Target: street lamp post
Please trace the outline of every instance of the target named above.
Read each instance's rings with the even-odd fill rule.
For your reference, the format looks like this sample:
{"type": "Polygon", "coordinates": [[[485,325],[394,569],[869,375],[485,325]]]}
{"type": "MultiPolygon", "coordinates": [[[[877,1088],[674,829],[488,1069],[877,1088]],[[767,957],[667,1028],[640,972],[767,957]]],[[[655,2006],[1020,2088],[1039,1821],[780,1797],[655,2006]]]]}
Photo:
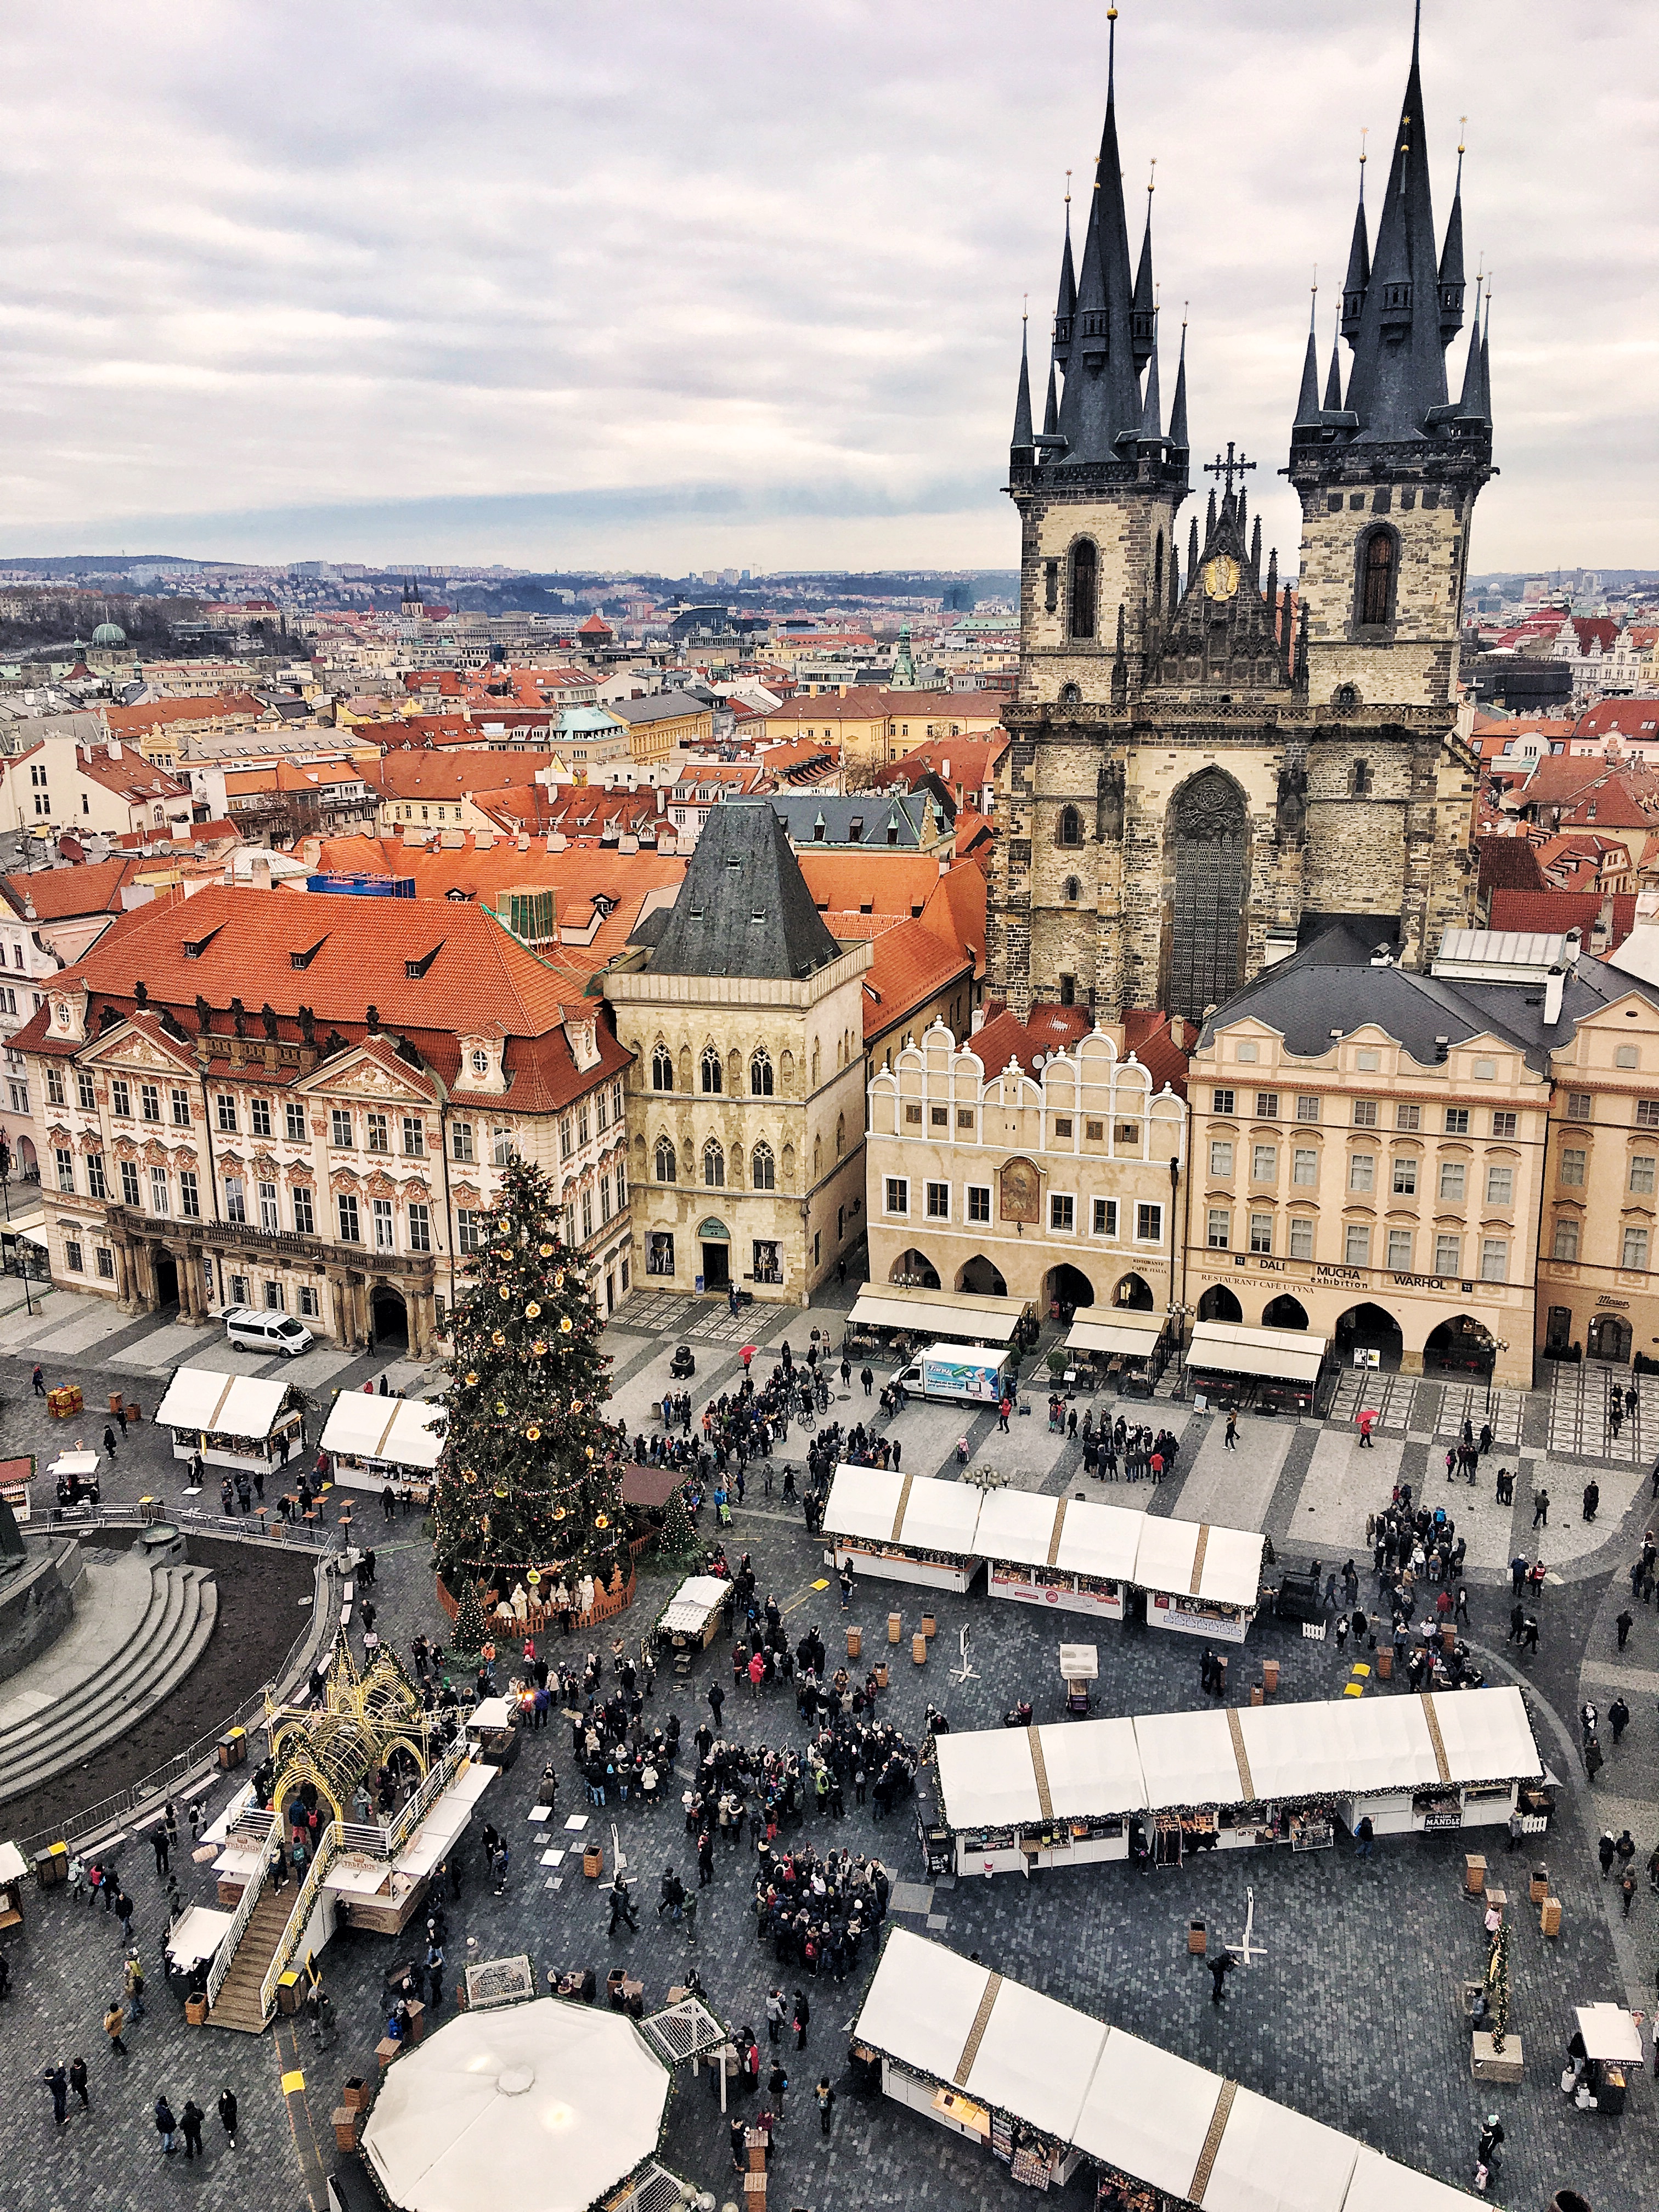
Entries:
{"type": "Polygon", "coordinates": [[[1486,1398],[1486,1416],[1489,1422],[1492,1412],[1493,1381],[1497,1358],[1510,1349],[1506,1341],[1493,1340],[1492,1348],[1492,1358],[1489,1364],[1486,1398]]]}

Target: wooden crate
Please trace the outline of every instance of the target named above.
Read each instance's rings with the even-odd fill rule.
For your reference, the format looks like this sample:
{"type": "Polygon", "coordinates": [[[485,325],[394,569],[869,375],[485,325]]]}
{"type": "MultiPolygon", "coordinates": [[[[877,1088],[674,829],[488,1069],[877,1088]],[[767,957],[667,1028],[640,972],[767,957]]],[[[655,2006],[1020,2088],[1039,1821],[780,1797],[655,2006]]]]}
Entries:
{"type": "Polygon", "coordinates": [[[1553,1938],[1559,1935],[1561,1922],[1561,1905],[1559,1899],[1553,1896],[1547,1896],[1540,1908],[1540,1932],[1547,1937],[1553,1938]]]}
{"type": "Polygon", "coordinates": [[[337,2150],[347,2154],[355,2153],[357,2148],[357,2131],[358,2114],[354,2108],[343,2106],[333,2110],[332,2121],[337,2150]]]}
{"type": "Polygon", "coordinates": [[[1484,1890],[1487,1871],[1487,1863],[1483,1855],[1469,1854],[1465,1858],[1465,1893],[1472,1896],[1479,1896],[1484,1890]]]}

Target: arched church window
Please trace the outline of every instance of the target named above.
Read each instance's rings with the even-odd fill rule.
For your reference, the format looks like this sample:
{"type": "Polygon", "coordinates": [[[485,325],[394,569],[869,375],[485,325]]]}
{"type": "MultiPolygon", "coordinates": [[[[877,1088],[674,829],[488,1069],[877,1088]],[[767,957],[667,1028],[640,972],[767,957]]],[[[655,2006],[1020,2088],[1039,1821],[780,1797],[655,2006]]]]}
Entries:
{"type": "Polygon", "coordinates": [[[656,1179],[659,1183],[672,1184],[677,1181],[677,1164],[675,1147],[670,1139],[665,1137],[659,1139],[655,1148],[655,1167],[656,1179]]]}
{"type": "Polygon", "coordinates": [[[1377,529],[1365,541],[1362,554],[1360,619],[1362,625],[1370,627],[1386,625],[1392,618],[1398,543],[1391,530],[1377,529]]]}
{"type": "Polygon", "coordinates": [[[721,1094],[723,1091],[723,1069],[720,1054],[711,1046],[705,1048],[701,1058],[701,1080],[702,1091],[707,1094],[721,1094]]]}
{"type": "Polygon", "coordinates": [[[770,1056],[763,1046],[757,1048],[751,1060],[750,1072],[750,1089],[751,1096],[774,1096],[774,1073],[770,1056]]]}
{"type": "Polygon", "coordinates": [[[1351,795],[1358,796],[1370,795],[1373,789],[1373,775],[1369,762],[1364,758],[1353,761],[1351,774],[1351,795]]]}
{"type": "Polygon", "coordinates": [[[725,1155],[718,1139],[709,1138],[702,1152],[704,1185],[711,1188],[723,1188],[725,1184],[725,1155]]]}
{"type": "Polygon", "coordinates": [[[1075,707],[1081,703],[1080,688],[1074,683],[1069,682],[1062,685],[1059,696],[1059,703],[1064,707],[1075,707]]]}
{"type": "Polygon", "coordinates": [[[1073,550],[1071,557],[1070,634],[1074,639],[1092,640],[1097,633],[1097,554],[1092,541],[1080,540],[1073,550]]]}
{"type": "Polygon", "coordinates": [[[652,1060],[652,1083],[653,1090],[659,1091],[672,1091],[674,1086],[672,1060],[665,1046],[659,1044],[653,1052],[652,1060]]]}
{"type": "Polygon", "coordinates": [[[1358,707],[1361,703],[1361,696],[1358,686],[1351,683],[1343,683],[1335,687],[1333,696],[1333,704],[1339,708],[1351,708],[1358,707]]]}
{"type": "Polygon", "coordinates": [[[1060,845],[1069,847],[1081,846],[1083,841],[1081,819],[1078,808],[1068,804],[1061,809],[1059,820],[1058,836],[1060,845]]]}
{"type": "Polygon", "coordinates": [[[1154,609],[1161,610],[1163,599],[1164,548],[1161,531],[1157,534],[1155,544],[1152,599],[1154,609]]]}
{"type": "Polygon", "coordinates": [[[762,1142],[755,1146],[751,1158],[751,1181],[753,1188],[758,1191],[771,1190],[775,1187],[775,1175],[774,1157],[768,1144],[762,1142]]]}
{"type": "Polygon", "coordinates": [[[1075,903],[1080,896],[1080,888],[1079,880],[1074,876],[1066,878],[1063,889],[1063,896],[1067,902],[1075,903]]]}

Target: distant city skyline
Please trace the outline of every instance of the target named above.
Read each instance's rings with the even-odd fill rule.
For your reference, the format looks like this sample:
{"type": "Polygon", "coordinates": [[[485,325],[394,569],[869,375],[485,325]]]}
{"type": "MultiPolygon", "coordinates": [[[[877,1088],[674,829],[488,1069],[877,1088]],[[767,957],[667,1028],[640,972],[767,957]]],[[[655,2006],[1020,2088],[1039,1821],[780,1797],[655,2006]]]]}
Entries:
{"type": "MultiPolygon", "coordinates": [[[[646,0],[620,46],[610,10],[504,6],[483,21],[413,0],[396,17],[301,5],[277,17],[236,0],[201,18],[94,3],[15,20],[0,152],[11,218],[0,266],[0,541],[46,555],[165,544],[204,559],[498,562],[523,568],[1011,568],[1018,541],[1002,484],[1025,293],[1035,370],[1044,373],[1068,165],[1079,232],[1106,75],[1104,10],[1068,0],[1036,21],[973,0],[949,18],[857,6],[777,17],[731,3],[696,16],[646,0]]],[[[1651,397],[1659,309],[1640,281],[1656,64],[1636,0],[1516,18],[1499,0],[1427,1],[1423,72],[1437,217],[1443,223],[1466,112],[1465,226],[1471,278],[1481,254],[1497,270],[1492,356],[1498,477],[1482,501],[1472,565],[1482,574],[1639,565],[1658,556],[1651,397]]],[[[1118,21],[1120,134],[1136,241],[1152,161],[1166,393],[1186,301],[1194,463],[1231,436],[1261,459],[1251,493],[1288,566],[1297,541],[1295,502],[1281,483],[1316,261],[1322,351],[1352,225],[1360,126],[1384,156],[1395,118],[1409,0],[1358,10],[1346,0],[1201,0],[1170,16],[1128,0],[1118,21]]]]}

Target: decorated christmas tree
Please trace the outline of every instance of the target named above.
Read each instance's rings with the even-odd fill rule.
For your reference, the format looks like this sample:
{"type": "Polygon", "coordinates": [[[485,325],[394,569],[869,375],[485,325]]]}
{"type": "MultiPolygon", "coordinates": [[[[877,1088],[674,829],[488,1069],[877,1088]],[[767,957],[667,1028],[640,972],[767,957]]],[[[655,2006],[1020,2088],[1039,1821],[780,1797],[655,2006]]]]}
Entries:
{"type": "Polygon", "coordinates": [[[575,1584],[584,1575],[608,1586],[614,1570],[629,1571],[619,1491],[618,1439],[600,1410],[608,1394],[607,1358],[599,1348],[600,1325],[580,1259],[562,1243],[554,1227],[557,1196],[548,1176],[516,1158],[507,1169],[496,1206],[482,1225],[472,1290],[456,1307],[447,1398],[447,1431],[433,1498],[434,1564],[453,1593],[465,1578],[481,1578],[502,1596],[532,1575],[575,1584]]]}
{"type": "Polygon", "coordinates": [[[696,1548],[698,1539],[687,1507],[683,1486],[677,1485],[667,1501],[663,1524],[659,1534],[659,1553],[665,1559],[676,1560],[685,1558],[696,1548]]]}
{"type": "Polygon", "coordinates": [[[470,1571],[463,1574],[458,1595],[459,1604],[453,1638],[455,1652],[475,1659],[480,1652],[486,1637],[487,1628],[477,1586],[470,1571]]]}

